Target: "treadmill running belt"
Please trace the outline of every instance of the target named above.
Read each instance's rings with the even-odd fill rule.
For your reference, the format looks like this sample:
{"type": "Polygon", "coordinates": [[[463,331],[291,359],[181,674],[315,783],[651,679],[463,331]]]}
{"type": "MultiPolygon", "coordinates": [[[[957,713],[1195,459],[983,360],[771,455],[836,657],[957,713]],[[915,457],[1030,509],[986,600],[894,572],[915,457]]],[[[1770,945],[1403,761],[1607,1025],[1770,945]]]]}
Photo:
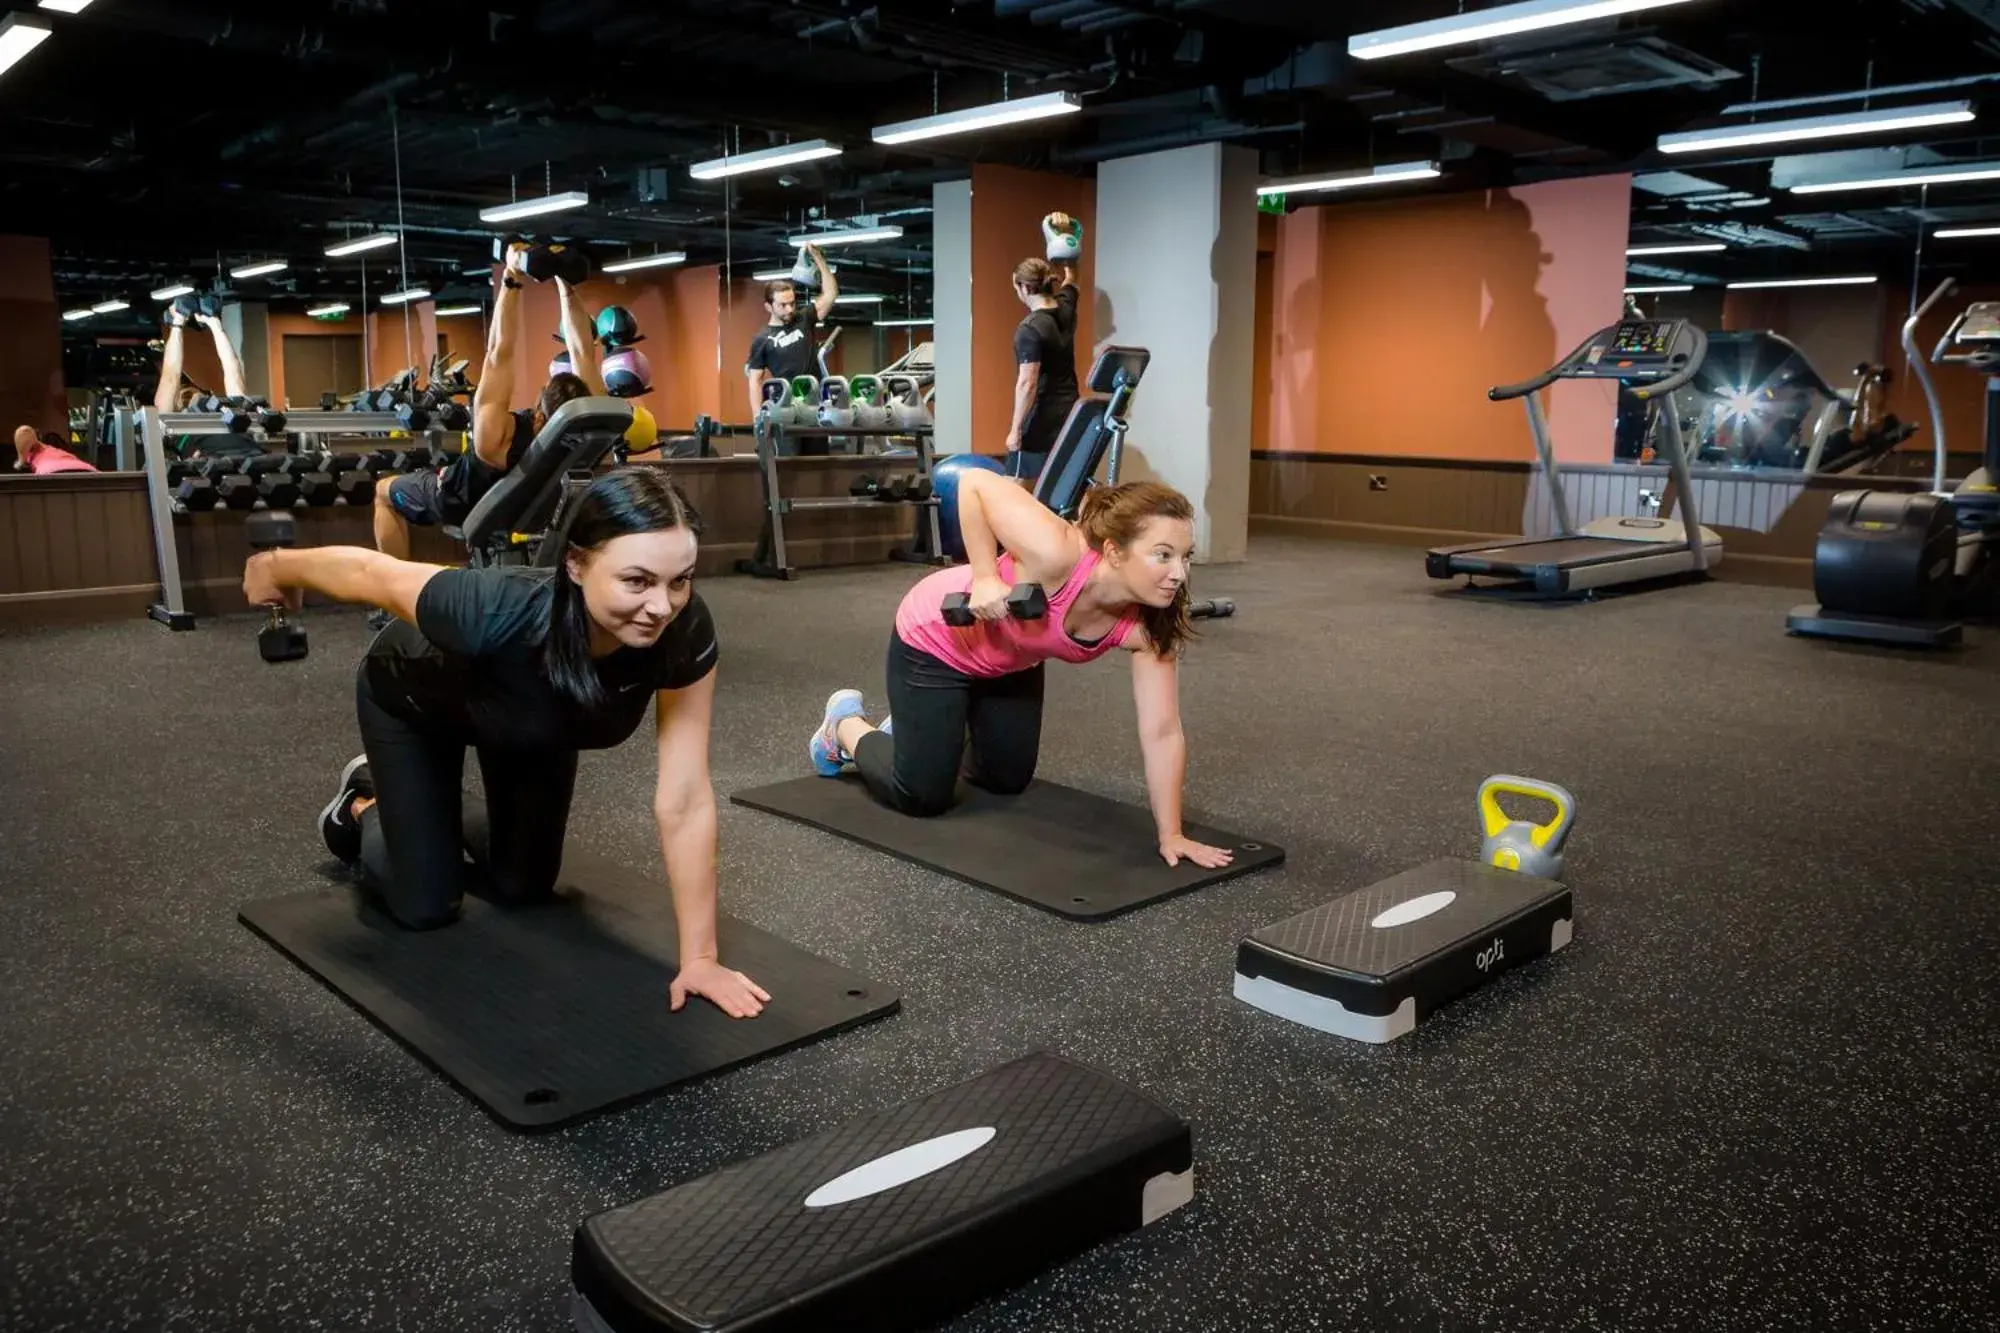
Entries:
{"type": "Polygon", "coordinates": [[[1453,562],[1480,562],[1499,567],[1532,567],[1548,565],[1578,566],[1602,561],[1653,555],[1679,547],[1680,543],[1659,543],[1571,536],[1532,543],[1504,545],[1453,552],[1453,562]]]}

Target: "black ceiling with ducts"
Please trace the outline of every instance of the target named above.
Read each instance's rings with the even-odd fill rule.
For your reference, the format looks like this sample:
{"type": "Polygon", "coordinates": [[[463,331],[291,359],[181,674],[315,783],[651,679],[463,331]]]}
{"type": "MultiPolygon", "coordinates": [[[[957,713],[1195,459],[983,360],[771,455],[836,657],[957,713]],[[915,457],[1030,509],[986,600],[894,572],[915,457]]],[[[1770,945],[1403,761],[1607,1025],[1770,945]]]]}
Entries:
{"type": "MultiPolygon", "coordinates": [[[[401,226],[407,275],[394,249],[367,256],[369,290],[419,281],[446,298],[483,293],[492,228],[478,210],[517,197],[586,189],[591,206],[539,224],[588,243],[599,260],[680,248],[695,262],[788,266],[785,236],[822,220],[895,221],[904,239],[842,252],[840,262],[900,305],[928,306],[930,188],[981,161],[1081,174],[1108,157],[1217,140],[1254,148],[1267,175],[1435,157],[1449,174],[1421,189],[1474,188],[1611,172],[1635,172],[1633,241],[1726,237],[1732,251],[1697,268],[1707,278],[1834,270],[1907,274],[1920,236],[1949,221],[2000,221],[2000,182],[1810,197],[1774,191],[1769,150],[1667,158],[1656,136],[1711,123],[1845,111],[1859,102],[1771,105],[1876,87],[1889,102],[2000,95],[2000,2],[1986,0],[1704,0],[1492,42],[1364,63],[1347,55],[1348,33],[1450,15],[1456,0],[875,0],[676,0],[298,0],[290,4],[97,0],[0,79],[0,230],[52,237],[64,305],[125,298],[150,322],[149,289],[271,256],[292,261],[284,274],[230,285],[285,303],[360,295],[363,261],[322,256],[343,235],[401,226]],[[885,149],[870,142],[871,125],[1058,89],[1082,94],[1084,113],[1008,129],[885,149]],[[720,182],[691,179],[692,162],[815,136],[842,143],[842,157],[720,182]]],[[[1910,162],[2000,160],[2000,111],[1969,124],[1923,131],[1910,162]]],[[[1924,260],[1976,276],[2000,268],[1994,245],[1932,248],[1924,260]]],[[[1640,264],[1640,277],[1697,270],[1640,264]]]]}

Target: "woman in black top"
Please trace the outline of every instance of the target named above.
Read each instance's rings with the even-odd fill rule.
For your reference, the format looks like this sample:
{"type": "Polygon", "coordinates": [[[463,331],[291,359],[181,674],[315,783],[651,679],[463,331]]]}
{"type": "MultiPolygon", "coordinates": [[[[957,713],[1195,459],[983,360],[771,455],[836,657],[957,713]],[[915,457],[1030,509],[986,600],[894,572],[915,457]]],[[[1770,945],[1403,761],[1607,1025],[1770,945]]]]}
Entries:
{"type": "MultiPolygon", "coordinates": [[[[1066,264],[1059,269],[1042,258],[1023,260],[1012,273],[1015,294],[1029,310],[1016,329],[1014,344],[1017,374],[1010,430],[1005,442],[1009,475],[1034,480],[1059,436],[1064,422],[1079,395],[1074,348],[1079,296],[1072,270],[1066,264]]],[[[1061,229],[1071,225],[1067,214],[1051,214],[1047,222],[1061,229]]]]}
{"type": "Polygon", "coordinates": [[[243,591],[253,605],[298,601],[301,590],[382,608],[397,618],[372,641],[357,677],[357,712],[365,753],[350,764],[320,822],[330,851],[363,867],[365,879],[400,923],[415,930],[448,925],[457,915],[463,855],[470,852],[496,898],[513,903],[547,897],[556,884],[580,750],[612,748],[629,738],[655,699],[658,776],[653,803],[679,930],[681,968],[670,989],[673,1009],[700,994],[734,1017],[755,1016],[769,994],[718,960],[716,866],[717,812],[707,764],[718,645],[709,613],[691,585],[700,522],[681,495],[658,470],[630,467],[599,477],[580,497],[565,533],[566,557],[558,568],[451,568],[400,560],[361,547],[287,548],[258,553],[246,565],[243,591]],[[489,818],[478,828],[462,820],[461,775],[467,747],[477,750],[489,818]]]}

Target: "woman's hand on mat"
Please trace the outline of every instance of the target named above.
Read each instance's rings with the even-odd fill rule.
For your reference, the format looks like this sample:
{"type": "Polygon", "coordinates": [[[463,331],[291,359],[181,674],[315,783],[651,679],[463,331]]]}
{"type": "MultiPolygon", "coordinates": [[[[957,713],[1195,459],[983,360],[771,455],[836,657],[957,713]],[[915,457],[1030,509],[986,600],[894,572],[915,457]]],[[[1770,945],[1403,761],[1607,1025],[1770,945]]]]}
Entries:
{"type": "Polygon", "coordinates": [[[295,613],[301,608],[303,594],[297,589],[287,590],[277,582],[275,570],[277,552],[258,552],[246,562],[243,581],[243,591],[246,599],[252,607],[282,604],[295,613]]]}
{"type": "Polygon", "coordinates": [[[968,598],[970,608],[977,619],[987,621],[1003,620],[1010,614],[1007,599],[1011,590],[1005,580],[997,577],[976,577],[969,587],[968,598]]]}
{"type": "Polygon", "coordinates": [[[1182,835],[1176,835],[1161,841],[1159,848],[1160,854],[1169,866],[1177,866],[1183,857],[1204,868],[1215,869],[1231,864],[1234,853],[1226,849],[1197,842],[1182,835]]]}
{"type": "Polygon", "coordinates": [[[703,996],[732,1018],[756,1017],[772,997],[743,973],[725,967],[714,959],[698,959],[682,968],[670,986],[671,1010],[677,1012],[682,1009],[690,995],[703,996]]]}

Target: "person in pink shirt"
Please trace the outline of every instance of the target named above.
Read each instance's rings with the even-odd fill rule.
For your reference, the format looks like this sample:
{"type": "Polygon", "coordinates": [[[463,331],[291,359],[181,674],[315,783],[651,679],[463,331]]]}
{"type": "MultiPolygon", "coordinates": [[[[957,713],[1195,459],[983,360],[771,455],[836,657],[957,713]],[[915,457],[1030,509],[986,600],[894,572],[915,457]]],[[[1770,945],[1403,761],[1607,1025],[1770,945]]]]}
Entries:
{"type": "Polygon", "coordinates": [[[50,431],[40,438],[30,426],[22,425],[14,432],[13,441],[17,456],[16,469],[42,475],[70,472],[97,472],[97,468],[60,446],[60,438],[50,431]]]}
{"type": "Polygon", "coordinates": [[[1231,852],[1188,839],[1182,831],[1182,792],[1187,758],[1178,700],[1178,661],[1189,635],[1187,575],[1193,546],[1193,507],[1184,495],[1158,482],[1142,481],[1088,490],[1076,521],[1060,518],[1009,477],[974,470],[959,477],[958,512],[968,564],[938,571],[917,583],[901,601],[888,649],[887,690],[892,717],[871,725],[861,690],[843,689],[832,694],[808,748],[816,772],[836,778],[852,763],[876,800],[909,816],[934,817],[949,809],[958,777],[994,793],[1019,794],[1034,778],[1042,723],[1045,660],[1086,663],[1119,649],[1129,654],[1142,752],[1159,853],[1170,867],[1185,859],[1210,869],[1229,864],[1231,852]],[[1037,584],[1046,593],[1047,611],[1039,620],[1012,617],[1007,597],[1015,584],[1037,584]],[[966,593],[975,621],[960,628],[944,621],[945,600],[966,593]]]}

